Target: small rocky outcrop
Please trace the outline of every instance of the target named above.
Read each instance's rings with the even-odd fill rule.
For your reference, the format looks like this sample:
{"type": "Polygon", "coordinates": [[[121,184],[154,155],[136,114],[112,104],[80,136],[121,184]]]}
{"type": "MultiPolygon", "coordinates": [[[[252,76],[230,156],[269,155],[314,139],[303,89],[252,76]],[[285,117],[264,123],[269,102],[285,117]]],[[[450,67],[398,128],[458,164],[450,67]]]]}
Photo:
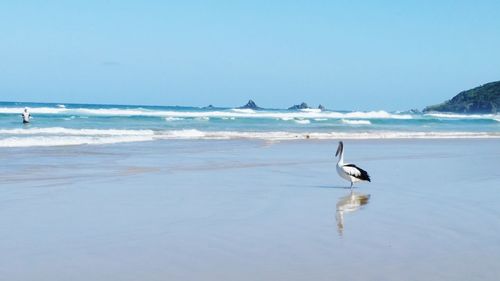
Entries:
{"type": "Polygon", "coordinates": [[[318,109],[322,110],[326,110],[326,106],[325,108],[324,106],[320,104],[318,107],[318,109]]]}
{"type": "Polygon", "coordinates": [[[248,103],[242,106],[238,108],[242,109],[260,109],[253,100],[250,100],[247,102],[248,103]]]}
{"type": "Polygon", "coordinates": [[[298,110],[311,108],[306,104],[308,103],[302,102],[301,104],[292,106],[293,107],[289,107],[288,110],[298,110]]]}

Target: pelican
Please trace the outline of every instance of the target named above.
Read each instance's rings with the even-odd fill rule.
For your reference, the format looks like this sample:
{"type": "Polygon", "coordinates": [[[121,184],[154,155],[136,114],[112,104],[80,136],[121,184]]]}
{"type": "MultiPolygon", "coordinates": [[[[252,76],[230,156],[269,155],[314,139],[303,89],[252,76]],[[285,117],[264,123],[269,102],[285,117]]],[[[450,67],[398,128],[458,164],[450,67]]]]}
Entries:
{"type": "Polygon", "coordinates": [[[366,171],[360,168],[353,164],[348,164],[344,163],[343,156],[344,156],[343,143],[344,142],[340,141],[338,147],[336,154],[336,158],[340,154],[336,169],[340,177],[350,182],[351,183],[350,187],[352,191],[353,183],[360,181],[366,181],[371,182],[370,177],[366,171]]]}

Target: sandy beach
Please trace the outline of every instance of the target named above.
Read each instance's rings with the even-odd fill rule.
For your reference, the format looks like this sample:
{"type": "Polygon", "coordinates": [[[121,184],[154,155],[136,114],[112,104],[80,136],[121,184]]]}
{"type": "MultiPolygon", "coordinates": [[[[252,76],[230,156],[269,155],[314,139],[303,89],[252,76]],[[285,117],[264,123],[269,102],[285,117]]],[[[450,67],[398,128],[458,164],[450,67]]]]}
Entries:
{"type": "Polygon", "coordinates": [[[500,170],[500,144],[498,140],[466,140],[370,140],[346,142],[346,160],[360,165],[372,175],[372,183],[357,185],[354,195],[369,196],[361,205],[349,199],[350,191],[336,173],[334,155],[337,143],[333,141],[297,141],[273,143],[257,141],[164,141],[94,146],[79,146],[36,148],[4,148],[0,149],[0,220],[0,276],[5,280],[337,280],[496,280],[500,274],[499,202],[500,170]]]}

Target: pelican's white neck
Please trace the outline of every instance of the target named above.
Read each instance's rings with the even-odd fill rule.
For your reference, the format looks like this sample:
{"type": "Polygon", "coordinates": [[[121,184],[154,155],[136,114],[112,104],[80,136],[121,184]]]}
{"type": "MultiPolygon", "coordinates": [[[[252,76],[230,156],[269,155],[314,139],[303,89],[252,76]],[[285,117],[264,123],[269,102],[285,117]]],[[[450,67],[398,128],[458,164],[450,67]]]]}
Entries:
{"type": "Polygon", "coordinates": [[[343,165],[344,161],[344,154],[343,147],[341,147],[340,154],[338,162],[339,165],[343,165]]]}

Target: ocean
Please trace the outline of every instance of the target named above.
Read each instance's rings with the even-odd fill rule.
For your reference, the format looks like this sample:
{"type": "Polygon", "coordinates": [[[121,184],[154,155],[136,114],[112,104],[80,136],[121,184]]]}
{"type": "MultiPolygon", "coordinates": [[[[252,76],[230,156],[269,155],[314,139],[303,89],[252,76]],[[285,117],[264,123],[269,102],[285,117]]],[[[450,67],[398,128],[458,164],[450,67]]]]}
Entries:
{"type": "Polygon", "coordinates": [[[299,110],[267,109],[257,110],[233,108],[211,108],[168,106],[148,106],[80,104],[34,103],[0,102],[0,147],[58,146],[62,145],[105,144],[162,140],[169,139],[256,139],[270,141],[305,139],[393,139],[432,138],[500,138],[500,115],[496,114],[478,115],[427,113],[376,111],[348,111],[311,109],[299,110]],[[27,107],[33,117],[30,124],[23,125],[20,114],[27,107]]]}

